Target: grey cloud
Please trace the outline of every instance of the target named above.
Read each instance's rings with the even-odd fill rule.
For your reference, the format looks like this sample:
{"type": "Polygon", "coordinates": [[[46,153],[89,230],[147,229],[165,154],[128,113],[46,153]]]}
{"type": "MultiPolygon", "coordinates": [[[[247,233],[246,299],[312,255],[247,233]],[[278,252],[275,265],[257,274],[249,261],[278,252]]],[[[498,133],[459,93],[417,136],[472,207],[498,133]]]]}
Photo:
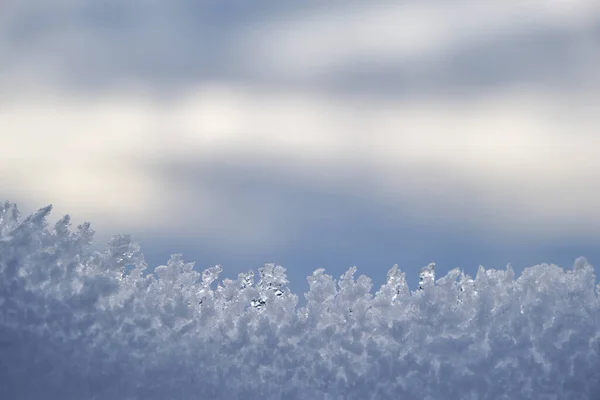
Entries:
{"type": "Polygon", "coordinates": [[[117,87],[135,82],[163,93],[184,91],[191,85],[220,80],[257,85],[327,91],[342,94],[406,97],[479,92],[505,86],[526,83],[545,87],[585,85],[593,78],[594,68],[584,63],[600,59],[600,19],[593,29],[582,27],[533,26],[527,31],[497,33],[470,44],[459,43],[433,55],[412,60],[367,58],[355,59],[323,69],[316,77],[294,77],[263,60],[253,48],[261,45],[252,39],[244,40],[248,33],[272,29],[270,23],[294,16],[322,14],[333,15],[340,10],[339,6],[310,4],[299,7],[290,3],[283,4],[265,1],[257,3],[229,2],[220,3],[183,1],[164,3],[149,1],[144,3],[83,1],[59,7],[23,5],[13,18],[5,24],[0,42],[0,67],[9,83],[11,74],[23,69],[40,78],[54,80],[66,89],[92,91],[117,87]]]}
{"type": "Polygon", "coordinates": [[[326,71],[311,82],[302,82],[315,89],[326,90],[343,95],[403,98],[426,97],[454,97],[462,95],[472,95],[514,87],[525,86],[529,89],[562,92],[577,90],[589,90],[590,84],[600,84],[600,76],[597,65],[600,60],[600,18],[593,29],[585,28],[578,30],[553,29],[547,28],[486,38],[473,43],[457,45],[431,56],[415,60],[381,60],[376,58],[355,60],[326,71]]]}
{"type": "Polygon", "coordinates": [[[95,91],[135,81],[159,90],[184,90],[188,84],[217,79],[245,77],[243,65],[236,65],[229,49],[236,34],[250,24],[260,26],[260,20],[277,18],[279,14],[292,12],[295,6],[284,2],[203,2],[185,1],[167,2],[104,2],[82,1],[60,6],[61,2],[55,0],[54,4],[39,5],[29,4],[16,5],[12,18],[0,26],[0,68],[6,72],[15,72],[25,67],[43,80],[50,80],[67,89],[95,91]]]}
{"type": "Polygon", "coordinates": [[[481,41],[475,45],[457,49],[449,54],[442,55],[439,60],[431,62],[435,67],[434,80],[437,76],[442,84],[463,86],[482,87],[513,85],[526,85],[556,87],[583,86],[596,72],[593,66],[585,64],[591,57],[595,57],[596,61],[600,60],[600,18],[595,29],[565,30],[545,29],[527,34],[506,35],[505,37],[481,41]]]}

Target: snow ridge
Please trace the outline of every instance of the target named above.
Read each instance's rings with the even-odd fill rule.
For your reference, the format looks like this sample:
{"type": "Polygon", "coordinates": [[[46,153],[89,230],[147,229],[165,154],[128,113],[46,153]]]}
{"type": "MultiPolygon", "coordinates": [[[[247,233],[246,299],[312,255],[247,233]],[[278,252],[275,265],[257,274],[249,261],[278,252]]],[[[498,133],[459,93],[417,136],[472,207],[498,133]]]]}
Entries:
{"type": "Polygon", "coordinates": [[[509,265],[504,271],[480,269],[474,279],[455,269],[435,282],[433,263],[421,270],[421,288],[411,292],[397,265],[389,271],[387,282],[373,295],[371,279],[363,275],[355,278],[356,268],[351,268],[337,280],[320,269],[307,278],[310,286],[305,307],[297,307],[298,297],[289,290],[284,268],[269,263],[260,269],[256,284],[253,271],[219,282],[220,266],[199,273],[178,254],[149,274],[141,250],[129,235],[115,236],[103,252],[92,251],[93,230],[86,223],[71,232],[68,215],[51,228],[46,222],[51,206],[22,219],[15,204],[0,204],[0,399],[228,399],[583,399],[600,398],[600,320],[598,290],[593,268],[582,258],[569,271],[550,264],[527,268],[517,279],[509,265]]]}

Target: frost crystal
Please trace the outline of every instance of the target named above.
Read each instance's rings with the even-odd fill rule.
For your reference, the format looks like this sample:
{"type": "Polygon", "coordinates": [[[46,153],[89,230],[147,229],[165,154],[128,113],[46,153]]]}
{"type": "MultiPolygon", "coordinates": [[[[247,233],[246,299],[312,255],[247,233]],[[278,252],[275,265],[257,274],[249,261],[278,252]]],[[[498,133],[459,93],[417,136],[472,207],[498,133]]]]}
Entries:
{"type": "Polygon", "coordinates": [[[429,286],[433,286],[435,279],[435,263],[430,263],[429,265],[422,268],[419,273],[419,289],[423,290],[424,288],[429,286]]]}
{"type": "Polygon", "coordinates": [[[93,231],[86,222],[71,233],[67,216],[50,228],[45,220],[51,208],[47,206],[23,220],[14,204],[6,203],[0,207],[0,399],[128,400],[181,399],[384,399],[598,399],[600,392],[600,306],[594,269],[581,257],[568,272],[554,265],[540,265],[525,269],[517,279],[510,265],[503,271],[479,269],[475,279],[455,269],[435,282],[434,263],[419,272],[419,288],[412,293],[397,265],[388,272],[386,283],[372,296],[370,279],[363,275],[355,279],[356,267],[351,268],[337,280],[320,269],[308,277],[307,306],[298,309],[296,296],[290,292],[284,268],[270,263],[261,268],[256,286],[252,271],[219,282],[220,265],[200,272],[178,254],[148,274],[141,250],[129,235],[114,236],[104,251],[92,251],[93,231]]]}
{"type": "Polygon", "coordinates": [[[386,286],[390,289],[392,294],[391,301],[392,303],[396,302],[399,297],[405,297],[408,293],[408,286],[407,286],[404,273],[400,272],[398,265],[394,265],[393,268],[388,271],[387,278],[386,286]]]}

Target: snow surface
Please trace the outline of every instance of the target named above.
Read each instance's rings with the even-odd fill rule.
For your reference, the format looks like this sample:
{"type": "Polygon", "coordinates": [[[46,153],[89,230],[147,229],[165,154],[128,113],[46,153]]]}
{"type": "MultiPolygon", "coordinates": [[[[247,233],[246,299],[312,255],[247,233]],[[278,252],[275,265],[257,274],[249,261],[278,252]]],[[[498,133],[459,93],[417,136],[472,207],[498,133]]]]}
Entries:
{"type": "Polygon", "coordinates": [[[421,270],[421,288],[411,292],[397,265],[389,271],[387,282],[373,296],[371,280],[367,276],[354,277],[357,268],[352,268],[337,280],[320,269],[308,277],[307,307],[297,307],[297,296],[289,291],[284,268],[267,263],[256,278],[252,272],[219,282],[220,266],[199,273],[178,255],[149,274],[138,245],[128,236],[115,236],[103,252],[92,251],[93,232],[87,223],[71,232],[67,216],[50,228],[45,220],[52,207],[46,207],[23,219],[14,204],[0,205],[0,399],[37,399],[125,399],[495,399],[600,399],[600,320],[598,292],[593,268],[582,258],[568,272],[552,264],[527,268],[517,279],[510,267],[501,271],[480,269],[474,279],[455,269],[436,281],[433,264],[421,270]]]}

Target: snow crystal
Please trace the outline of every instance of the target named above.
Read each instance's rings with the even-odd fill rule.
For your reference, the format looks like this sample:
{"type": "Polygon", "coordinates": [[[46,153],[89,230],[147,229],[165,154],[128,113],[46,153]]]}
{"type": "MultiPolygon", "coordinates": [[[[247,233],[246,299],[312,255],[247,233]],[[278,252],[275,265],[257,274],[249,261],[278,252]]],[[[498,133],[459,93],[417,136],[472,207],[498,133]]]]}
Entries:
{"type": "Polygon", "coordinates": [[[199,273],[178,254],[149,274],[140,248],[129,235],[115,236],[103,252],[92,251],[93,230],[85,223],[72,232],[68,216],[49,228],[45,220],[52,207],[46,207],[23,220],[14,204],[0,204],[0,399],[228,399],[542,399],[600,399],[600,307],[594,271],[585,259],[577,259],[571,271],[548,264],[527,268],[517,279],[511,267],[499,271],[480,268],[475,279],[456,269],[436,281],[434,263],[419,270],[419,290],[410,291],[403,272],[395,265],[388,273],[386,283],[372,295],[372,281],[352,267],[337,280],[320,269],[308,277],[307,306],[297,308],[298,297],[290,292],[284,267],[269,263],[258,270],[258,283],[251,270],[235,279],[218,280],[222,270],[219,265],[199,273]]]}
{"type": "Polygon", "coordinates": [[[429,286],[433,286],[435,278],[435,263],[430,263],[429,265],[422,268],[419,273],[419,289],[422,290],[429,286]]]}

